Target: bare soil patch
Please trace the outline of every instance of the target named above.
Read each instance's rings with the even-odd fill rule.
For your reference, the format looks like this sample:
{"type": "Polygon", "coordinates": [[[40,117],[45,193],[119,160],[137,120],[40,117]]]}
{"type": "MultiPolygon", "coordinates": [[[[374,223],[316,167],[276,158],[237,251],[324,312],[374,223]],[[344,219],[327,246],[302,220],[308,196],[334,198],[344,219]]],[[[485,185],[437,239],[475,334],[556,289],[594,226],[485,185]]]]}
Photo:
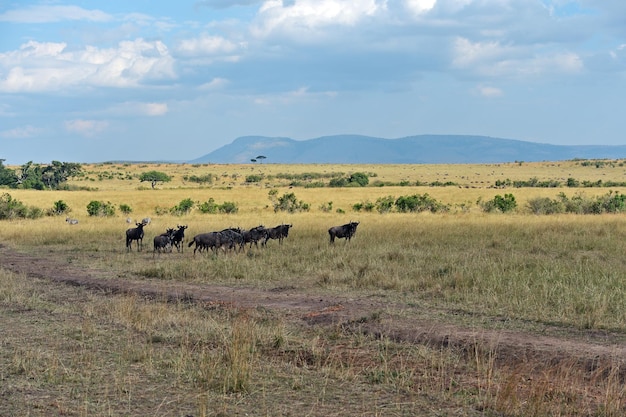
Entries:
{"type": "MultiPolygon", "coordinates": [[[[281,287],[265,290],[208,284],[199,285],[183,283],[157,282],[132,276],[112,276],[110,271],[87,270],[44,256],[35,256],[18,252],[4,245],[0,245],[0,266],[10,271],[67,285],[81,286],[96,291],[112,294],[135,294],[143,297],[162,299],[174,302],[188,302],[206,306],[227,305],[237,308],[261,308],[275,311],[297,324],[316,326],[341,326],[345,329],[417,344],[460,348],[470,353],[477,348],[493,352],[495,363],[510,366],[526,363],[532,369],[539,369],[546,364],[555,365],[562,363],[578,366],[587,371],[606,368],[608,364],[619,364],[621,380],[626,377],[626,345],[623,334],[596,330],[586,331],[564,327],[545,328],[541,334],[508,330],[498,330],[466,328],[432,319],[414,319],[410,317],[425,317],[422,307],[371,298],[357,299],[335,296],[325,296],[321,297],[303,293],[293,287],[281,287]],[[373,312],[377,312],[376,318],[372,319],[373,312]]],[[[450,310],[447,314],[461,314],[450,310]]],[[[494,317],[489,319],[495,321],[503,319],[494,317]]]]}

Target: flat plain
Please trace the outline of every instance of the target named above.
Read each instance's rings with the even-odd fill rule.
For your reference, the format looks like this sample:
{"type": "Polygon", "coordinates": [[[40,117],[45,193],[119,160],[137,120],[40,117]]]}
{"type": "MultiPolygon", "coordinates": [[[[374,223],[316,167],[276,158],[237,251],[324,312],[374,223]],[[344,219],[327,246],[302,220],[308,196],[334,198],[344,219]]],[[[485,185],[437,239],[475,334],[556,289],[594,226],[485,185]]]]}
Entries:
{"type": "Polygon", "coordinates": [[[534,215],[528,203],[538,198],[596,198],[625,192],[626,172],[624,162],[603,160],[475,165],[295,165],[84,164],[82,175],[69,181],[67,190],[3,190],[19,201],[45,210],[61,199],[71,210],[60,216],[2,221],[0,229],[0,328],[5,329],[0,345],[0,415],[155,416],[305,415],[316,416],[623,416],[626,412],[626,278],[624,213],[534,215]],[[170,228],[185,224],[187,240],[200,233],[234,227],[274,226],[285,223],[293,225],[282,244],[275,240],[237,252],[196,253],[185,243],[183,252],[153,253],[152,238],[170,228]],[[445,206],[446,210],[410,212],[355,209],[381,200],[424,194],[445,206]],[[125,230],[148,216],[143,250],[125,248],[125,230]],[[327,228],[358,220],[358,231],[352,240],[329,243],[327,228]],[[513,195],[518,207],[506,213],[484,212],[482,203],[507,194],[513,195]],[[328,187],[329,181],[364,172],[370,180],[366,187],[328,187]],[[86,208],[91,201],[103,201],[116,209],[112,216],[90,216],[86,208]],[[165,171],[172,180],[153,184],[138,181],[142,172],[165,171]],[[294,210],[276,209],[277,199],[291,195],[294,210]],[[202,204],[237,208],[230,211],[201,211],[202,204]],[[186,203],[194,203],[188,211],[176,210],[186,203]],[[79,221],[68,225],[66,215],[79,221]]]}

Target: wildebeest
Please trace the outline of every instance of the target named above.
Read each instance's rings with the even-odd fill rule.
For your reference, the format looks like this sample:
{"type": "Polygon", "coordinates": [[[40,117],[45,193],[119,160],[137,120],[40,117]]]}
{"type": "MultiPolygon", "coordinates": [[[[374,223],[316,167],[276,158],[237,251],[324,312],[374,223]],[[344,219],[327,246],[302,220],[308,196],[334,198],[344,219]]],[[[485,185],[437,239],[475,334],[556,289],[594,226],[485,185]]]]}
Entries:
{"type": "Polygon", "coordinates": [[[159,255],[162,251],[166,251],[169,247],[170,252],[172,250],[172,246],[174,235],[176,230],[172,228],[168,228],[165,233],[154,237],[154,241],[153,258],[155,253],[159,251],[159,255]]]}
{"type": "Polygon", "coordinates": [[[128,251],[132,250],[132,241],[135,240],[137,241],[137,248],[139,252],[142,249],[143,245],[144,230],[143,229],[145,225],[142,221],[142,223],[136,223],[137,227],[128,229],[126,232],[126,246],[128,251]]]}
{"type": "Polygon", "coordinates": [[[250,249],[253,243],[258,249],[258,242],[266,237],[267,230],[262,224],[251,229],[242,231],[243,241],[244,239],[244,246],[246,243],[250,243],[250,249]]]}
{"type": "Polygon", "coordinates": [[[208,232],[210,233],[205,233],[194,236],[192,240],[188,243],[188,247],[191,247],[195,242],[194,254],[195,256],[196,251],[202,252],[205,248],[206,250],[210,249],[217,254],[217,249],[221,246],[222,242],[221,232],[208,232]]]}
{"type": "Polygon", "coordinates": [[[290,224],[282,224],[272,228],[266,230],[266,234],[265,239],[261,245],[266,246],[268,240],[273,239],[277,239],[281,245],[284,238],[288,237],[289,229],[293,226],[290,224]]]}
{"type": "Polygon", "coordinates": [[[147,218],[142,219],[142,223],[145,225],[147,225],[151,223],[151,218],[149,217],[145,217],[147,218]]]}
{"type": "Polygon", "coordinates": [[[223,230],[219,232],[221,235],[221,246],[230,249],[236,249],[238,246],[240,250],[243,250],[245,244],[241,229],[239,228],[229,228],[223,230]]]}
{"type": "Polygon", "coordinates": [[[67,223],[71,225],[74,225],[79,223],[80,222],[76,219],[72,219],[74,218],[67,217],[66,220],[67,223]]]}
{"type": "Polygon", "coordinates": [[[357,227],[359,224],[359,222],[352,222],[339,226],[331,227],[328,231],[330,238],[330,243],[334,243],[335,238],[345,238],[347,242],[355,235],[357,227]]]}
{"type": "Polygon", "coordinates": [[[184,231],[189,227],[186,225],[177,225],[177,229],[174,232],[174,234],[172,240],[172,245],[176,246],[178,252],[183,251],[184,247],[183,242],[184,244],[184,231]]]}

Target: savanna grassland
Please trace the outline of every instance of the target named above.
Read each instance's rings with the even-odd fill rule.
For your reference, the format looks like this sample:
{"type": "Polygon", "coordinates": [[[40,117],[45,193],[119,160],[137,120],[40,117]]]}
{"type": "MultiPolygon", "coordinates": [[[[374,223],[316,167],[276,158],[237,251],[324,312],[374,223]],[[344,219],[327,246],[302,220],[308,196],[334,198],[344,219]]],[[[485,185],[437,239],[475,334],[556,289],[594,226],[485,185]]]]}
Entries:
{"type": "Polygon", "coordinates": [[[626,193],[626,167],[622,161],[568,161],[477,165],[294,165],[84,164],[82,175],[68,181],[66,190],[1,190],[27,205],[47,210],[61,199],[70,209],[66,214],[0,221],[0,416],[147,416],[306,416],[626,416],[626,217],[622,212],[595,214],[534,214],[529,203],[538,199],[588,201],[626,193]],[[273,226],[283,223],[294,225],[282,244],[275,240],[244,251],[194,254],[192,248],[160,254],[152,253],[152,237],[178,224],[188,225],[186,236],[233,227],[273,226]],[[413,212],[378,210],[375,202],[413,195],[427,196],[438,203],[438,209],[413,212]],[[149,216],[142,252],[125,248],[125,230],[149,216]],[[329,245],[327,228],[352,221],[360,222],[354,239],[329,245]],[[368,175],[368,186],[328,187],[329,181],[359,172],[368,175]],[[508,212],[486,211],[484,203],[506,194],[515,196],[516,207],[508,212]],[[89,216],[86,206],[96,199],[116,208],[112,216],[89,216]],[[172,180],[154,184],[138,181],[142,172],[165,171],[172,180]],[[278,197],[293,194],[291,210],[276,209],[278,197]],[[199,208],[208,201],[219,208],[204,214],[199,208]],[[180,211],[183,201],[194,203],[188,211],[180,211]],[[78,225],[67,224],[66,217],[78,219],[78,225]]]}

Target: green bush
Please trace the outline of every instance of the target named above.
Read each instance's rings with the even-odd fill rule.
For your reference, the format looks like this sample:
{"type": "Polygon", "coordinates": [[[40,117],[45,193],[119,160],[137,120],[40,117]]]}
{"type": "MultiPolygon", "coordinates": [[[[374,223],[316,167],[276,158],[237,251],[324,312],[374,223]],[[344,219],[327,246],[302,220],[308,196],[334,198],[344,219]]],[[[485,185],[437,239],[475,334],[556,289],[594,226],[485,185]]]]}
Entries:
{"type": "Polygon", "coordinates": [[[55,215],[62,215],[67,213],[71,211],[68,205],[63,200],[59,200],[53,203],[52,213],[55,215]]]}
{"type": "Polygon", "coordinates": [[[211,184],[213,181],[213,175],[211,174],[206,174],[208,175],[200,176],[193,175],[189,176],[185,176],[182,178],[186,181],[202,184],[206,183],[211,184]]]}
{"type": "Polygon", "coordinates": [[[449,207],[436,200],[426,193],[423,195],[416,194],[408,196],[400,196],[394,203],[398,212],[418,212],[429,211],[435,213],[435,212],[448,211],[449,207]]]}
{"type": "Polygon", "coordinates": [[[238,208],[236,203],[232,202],[225,202],[222,204],[217,204],[213,198],[211,198],[205,202],[198,205],[198,209],[201,213],[206,214],[217,214],[218,212],[228,214],[233,214],[238,212],[238,208]]]}
{"type": "Polygon", "coordinates": [[[195,203],[191,198],[188,198],[181,200],[178,205],[171,208],[170,212],[175,215],[182,215],[187,214],[191,211],[195,204],[195,203]]]}
{"type": "Polygon", "coordinates": [[[209,200],[198,205],[198,209],[201,213],[206,214],[215,214],[219,211],[219,206],[212,197],[209,200]]]}
{"type": "Polygon", "coordinates": [[[369,178],[367,174],[360,172],[356,172],[351,175],[348,179],[348,183],[351,185],[356,185],[362,187],[363,187],[367,186],[369,182],[369,178]]]}
{"type": "Polygon", "coordinates": [[[331,200],[330,202],[322,203],[319,208],[320,208],[321,211],[326,212],[331,212],[332,210],[333,203],[331,200]]]}
{"type": "Polygon", "coordinates": [[[123,203],[119,205],[119,207],[120,211],[125,215],[131,214],[133,210],[132,209],[129,205],[123,203]]]}
{"type": "Polygon", "coordinates": [[[565,212],[565,205],[562,201],[551,199],[547,197],[537,197],[529,200],[527,204],[530,211],[534,214],[541,215],[545,215],[561,213],[565,212]]]}
{"type": "Polygon", "coordinates": [[[108,202],[104,203],[103,201],[98,201],[94,200],[87,204],[87,211],[89,216],[108,217],[115,215],[115,208],[112,203],[108,202]]]}
{"type": "Polygon", "coordinates": [[[308,203],[303,202],[302,200],[298,200],[294,193],[284,193],[282,197],[277,197],[277,190],[271,190],[269,193],[269,197],[272,202],[275,212],[282,211],[286,211],[290,213],[305,211],[309,211],[310,207],[308,203]]]}
{"type": "Polygon", "coordinates": [[[13,199],[11,195],[7,193],[5,193],[0,196],[0,220],[19,218],[25,218],[34,219],[43,216],[43,211],[36,207],[30,207],[18,200],[13,199]]]}
{"type": "Polygon", "coordinates": [[[387,213],[391,211],[395,203],[395,198],[392,196],[389,196],[385,197],[381,197],[376,200],[375,207],[378,212],[382,214],[383,213],[387,213]]]}
{"type": "Polygon", "coordinates": [[[263,177],[264,176],[256,174],[252,174],[247,176],[246,175],[245,182],[248,183],[257,183],[262,181],[263,177]]]}
{"type": "Polygon", "coordinates": [[[580,181],[577,180],[571,177],[570,176],[567,180],[567,184],[566,182],[567,187],[571,187],[575,188],[580,186],[580,181]]]}
{"type": "Polygon", "coordinates": [[[517,207],[517,203],[513,194],[505,194],[504,197],[500,195],[496,195],[493,199],[485,202],[479,199],[478,203],[481,207],[483,211],[488,212],[492,212],[499,211],[503,213],[509,212],[513,210],[517,207]]]}
{"type": "Polygon", "coordinates": [[[238,212],[238,208],[235,202],[223,202],[219,207],[219,211],[222,213],[229,214],[233,214],[238,212]]]}
{"type": "Polygon", "coordinates": [[[340,177],[331,179],[329,183],[329,187],[346,187],[351,186],[362,187],[367,186],[369,182],[369,178],[367,174],[361,172],[357,172],[352,174],[348,177],[340,177]]]}
{"type": "Polygon", "coordinates": [[[375,203],[374,203],[370,201],[365,201],[367,202],[361,202],[357,203],[352,206],[353,210],[359,212],[362,210],[366,212],[372,212],[376,207],[375,203]]]}
{"type": "Polygon", "coordinates": [[[329,185],[331,187],[346,187],[348,183],[348,181],[347,179],[342,177],[343,178],[334,178],[330,180],[329,185]]]}

